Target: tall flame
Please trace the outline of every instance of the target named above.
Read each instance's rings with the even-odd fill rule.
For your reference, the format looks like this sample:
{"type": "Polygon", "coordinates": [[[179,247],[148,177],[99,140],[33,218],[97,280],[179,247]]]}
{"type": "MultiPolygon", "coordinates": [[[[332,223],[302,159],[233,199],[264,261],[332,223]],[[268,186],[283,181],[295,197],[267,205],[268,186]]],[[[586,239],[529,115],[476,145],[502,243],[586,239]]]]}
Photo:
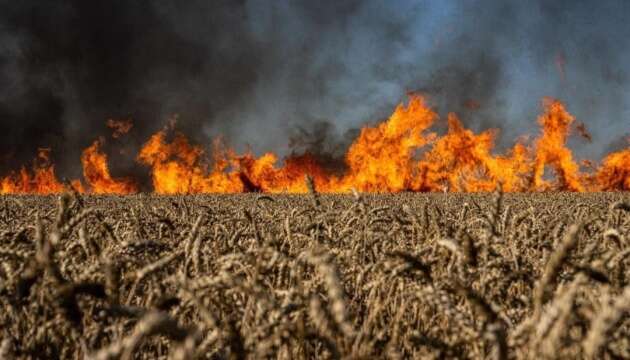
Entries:
{"type": "MultiPolygon", "coordinates": [[[[305,175],[312,176],[317,190],[325,192],[343,192],[353,189],[365,192],[436,191],[472,192],[491,191],[500,186],[505,191],[630,191],[630,147],[607,155],[598,167],[587,161],[582,170],[566,143],[574,120],[561,102],[553,99],[543,99],[543,112],[537,120],[541,128],[539,136],[530,142],[520,141],[502,155],[493,153],[498,130],[490,129],[477,134],[465,127],[455,114],[448,114],[448,131],[442,137],[429,130],[439,118],[420,96],[412,95],[407,105],[400,104],[387,120],[376,125],[364,127],[345,155],[345,172],[331,171],[313,154],[290,155],[281,162],[275,153],[267,153],[257,157],[250,152],[239,154],[224,145],[220,138],[213,141],[211,156],[202,147],[193,144],[181,133],[172,134],[168,127],[151,136],[141,149],[136,160],[150,168],[154,192],[162,194],[215,193],[236,193],[248,191],[302,193],[308,191],[305,175]]],[[[101,150],[103,140],[99,139],[84,151],[82,157],[84,183],[76,179],[70,182],[76,190],[100,194],[127,194],[137,192],[139,187],[132,179],[111,177],[106,156],[101,150]]],[[[57,179],[47,151],[42,151],[29,172],[25,167],[0,179],[0,193],[32,193],[45,194],[63,191],[65,186],[57,179]]],[[[122,134],[131,128],[129,124],[110,121],[109,125],[122,134]]],[[[575,128],[581,133],[582,124],[575,128]]]]}
{"type": "Polygon", "coordinates": [[[397,192],[407,190],[414,190],[414,182],[418,174],[414,158],[414,152],[434,139],[434,134],[423,134],[434,122],[437,116],[425,103],[420,96],[411,96],[408,106],[399,105],[389,119],[373,128],[367,127],[363,128],[358,138],[351,146],[346,157],[346,161],[349,170],[346,176],[341,180],[341,189],[334,188],[330,190],[343,190],[353,187],[360,191],[371,192],[397,192]]]}
{"type": "Polygon", "coordinates": [[[584,191],[585,187],[582,182],[578,164],[574,162],[572,155],[571,150],[566,147],[566,141],[569,133],[570,125],[573,123],[574,119],[565,109],[562,103],[556,100],[550,99],[546,99],[542,102],[545,108],[545,113],[539,117],[538,122],[542,127],[542,133],[536,142],[536,155],[534,165],[533,184],[536,189],[548,189],[550,185],[543,178],[544,171],[546,165],[550,165],[556,172],[559,177],[561,189],[573,191],[584,191]]]}

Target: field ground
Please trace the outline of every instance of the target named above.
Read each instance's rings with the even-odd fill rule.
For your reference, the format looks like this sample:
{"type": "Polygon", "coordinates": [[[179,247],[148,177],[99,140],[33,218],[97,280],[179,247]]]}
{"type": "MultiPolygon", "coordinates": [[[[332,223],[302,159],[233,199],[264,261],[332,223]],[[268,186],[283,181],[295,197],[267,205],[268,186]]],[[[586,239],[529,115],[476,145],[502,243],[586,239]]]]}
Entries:
{"type": "Polygon", "coordinates": [[[235,195],[164,197],[145,195],[121,197],[53,197],[17,196],[0,198],[0,358],[175,358],[488,358],[630,358],[630,193],[575,194],[571,193],[521,194],[496,194],[301,195],[235,195]]]}

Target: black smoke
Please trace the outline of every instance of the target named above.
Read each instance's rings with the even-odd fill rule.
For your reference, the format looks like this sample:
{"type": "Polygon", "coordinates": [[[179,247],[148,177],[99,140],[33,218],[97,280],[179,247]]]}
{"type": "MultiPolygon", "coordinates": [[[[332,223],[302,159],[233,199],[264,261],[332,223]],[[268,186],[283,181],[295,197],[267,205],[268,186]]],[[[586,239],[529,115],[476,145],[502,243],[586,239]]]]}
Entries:
{"type": "Polygon", "coordinates": [[[179,129],[199,143],[209,144],[212,136],[222,135],[240,150],[250,145],[255,152],[271,150],[286,154],[294,150],[341,154],[358,126],[384,119],[409,91],[422,91],[441,115],[454,110],[475,131],[494,127],[502,130],[502,145],[510,144],[519,134],[535,131],[542,96],[555,96],[566,102],[570,111],[592,131],[593,143],[575,142],[578,154],[597,159],[630,129],[630,111],[628,77],[630,24],[625,18],[630,11],[630,3],[624,0],[599,2],[557,1],[506,2],[497,0],[453,1],[321,1],[203,0],[17,1],[0,0],[0,174],[31,160],[39,147],[51,147],[54,159],[63,175],[78,176],[80,152],[99,136],[107,136],[106,119],[132,118],[135,125],[131,134],[118,140],[108,138],[106,147],[117,175],[144,173],[131,157],[146,138],[176,115],[179,129]]]}
{"type": "Polygon", "coordinates": [[[252,42],[244,28],[246,21],[242,4],[225,1],[213,1],[210,9],[201,2],[178,10],[173,3],[149,1],[44,1],[2,2],[2,36],[0,64],[0,152],[6,155],[2,166],[12,168],[31,158],[39,146],[52,147],[53,156],[63,169],[76,172],[80,152],[99,136],[109,134],[105,124],[107,119],[134,119],[133,142],[140,142],[163,125],[174,114],[179,114],[181,130],[194,135],[212,119],[217,111],[241,100],[242,93],[256,80],[257,55],[262,49],[252,42]],[[196,10],[204,14],[204,24],[196,29],[180,30],[174,22],[179,19],[185,22],[196,10]]]}

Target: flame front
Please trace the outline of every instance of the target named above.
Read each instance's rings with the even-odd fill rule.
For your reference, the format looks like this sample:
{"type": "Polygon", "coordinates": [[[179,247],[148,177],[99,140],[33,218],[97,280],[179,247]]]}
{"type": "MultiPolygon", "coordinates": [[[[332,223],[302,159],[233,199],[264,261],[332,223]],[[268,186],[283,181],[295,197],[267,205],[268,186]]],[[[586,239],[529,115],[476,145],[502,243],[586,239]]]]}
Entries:
{"type": "Polygon", "coordinates": [[[191,145],[183,134],[177,134],[172,142],[166,142],[166,129],[154,134],[143,147],[137,159],[141,163],[151,167],[154,192],[161,194],[212,193],[229,193],[240,192],[244,190],[243,184],[239,181],[238,174],[225,172],[229,164],[225,159],[220,141],[215,141],[214,166],[210,168],[205,156],[205,152],[201,147],[191,145]]]}
{"type": "Polygon", "coordinates": [[[435,134],[423,134],[434,122],[437,116],[425,103],[420,96],[411,96],[408,106],[399,105],[388,120],[373,128],[367,127],[363,128],[358,138],[351,146],[346,157],[346,161],[349,171],[340,183],[340,187],[333,186],[330,191],[346,190],[352,188],[366,192],[398,192],[408,190],[417,190],[415,183],[418,174],[414,152],[434,139],[435,134]]]}
{"type": "MultiPolygon", "coordinates": [[[[212,155],[208,155],[203,147],[193,144],[181,133],[173,134],[166,128],[151,136],[141,149],[135,160],[150,168],[153,190],[157,194],[232,193],[256,191],[274,193],[303,193],[308,191],[304,176],[311,175],[318,192],[346,192],[353,189],[363,192],[388,193],[406,191],[426,192],[443,191],[466,192],[492,191],[498,187],[511,192],[542,191],[630,191],[630,147],[606,156],[599,167],[589,164],[590,171],[583,171],[566,144],[574,119],[561,102],[553,99],[543,99],[543,112],[539,117],[540,135],[531,142],[520,141],[502,155],[493,153],[498,130],[487,130],[477,134],[465,128],[455,114],[448,114],[448,131],[442,137],[429,130],[439,118],[420,96],[412,95],[407,105],[400,104],[387,120],[374,126],[365,126],[345,154],[345,171],[339,172],[328,170],[318,157],[310,154],[291,155],[281,162],[275,153],[267,153],[257,157],[251,153],[238,154],[217,138],[212,145],[212,155]]],[[[111,177],[106,156],[100,149],[103,141],[99,139],[83,152],[82,158],[84,181],[74,180],[69,183],[79,191],[100,194],[127,194],[137,192],[139,186],[131,179],[111,177]]],[[[42,151],[30,170],[23,168],[0,179],[1,193],[27,193],[48,194],[63,191],[66,186],[57,179],[47,151],[42,151]]],[[[109,126],[119,130],[115,134],[119,137],[131,129],[130,123],[116,123],[109,121],[109,126]]],[[[579,123],[576,128],[580,134],[587,132],[579,123]]]]}
{"type": "Polygon", "coordinates": [[[52,194],[62,192],[65,186],[56,178],[54,165],[50,163],[50,149],[39,149],[38,157],[33,163],[32,170],[28,171],[26,167],[22,167],[19,172],[13,172],[0,181],[0,190],[1,194],[20,193],[52,194]]]}
{"type": "Polygon", "coordinates": [[[470,130],[464,128],[462,124],[454,114],[448,114],[448,133],[435,141],[431,150],[422,159],[418,165],[422,176],[417,179],[416,191],[454,191],[461,192],[492,191],[500,183],[505,191],[517,191],[522,189],[522,176],[527,170],[528,161],[526,148],[518,143],[507,156],[493,156],[491,152],[494,147],[494,139],[497,131],[489,130],[477,135],[470,130]]]}

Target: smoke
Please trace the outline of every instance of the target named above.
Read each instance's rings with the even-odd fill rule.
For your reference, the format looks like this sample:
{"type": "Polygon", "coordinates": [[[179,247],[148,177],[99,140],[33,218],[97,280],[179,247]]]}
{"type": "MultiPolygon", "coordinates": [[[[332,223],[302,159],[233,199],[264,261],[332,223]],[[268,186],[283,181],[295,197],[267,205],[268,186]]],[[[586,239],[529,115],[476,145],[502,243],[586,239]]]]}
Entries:
{"type": "Polygon", "coordinates": [[[54,161],[67,176],[77,175],[80,152],[99,136],[107,135],[106,120],[111,118],[134,119],[134,128],[128,136],[107,140],[107,152],[114,157],[115,174],[143,173],[130,156],[149,135],[177,114],[178,128],[199,142],[209,144],[211,137],[220,135],[239,150],[249,147],[255,152],[274,151],[284,154],[301,149],[338,154],[358,126],[384,119],[409,91],[424,92],[441,115],[457,111],[466,125],[478,131],[492,127],[501,129],[501,147],[512,143],[520,133],[534,133],[542,96],[554,96],[566,102],[569,110],[590,129],[594,141],[588,144],[578,139],[572,144],[578,155],[597,159],[628,132],[630,114],[628,77],[630,24],[625,19],[630,3],[623,0],[587,4],[575,1],[549,1],[507,2],[495,0],[455,1],[262,1],[142,0],[78,1],[0,0],[0,172],[15,168],[33,158],[38,147],[52,147],[54,161]]]}
{"type": "MultiPolygon", "coordinates": [[[[182,14],[157,2],[144,0],[130,2],[124,0],[88,2],[72,0],[51,2],[29,1],[15,2],[3,1],[0,14],[2,33],[0,64],[0,151],[9,158],[12,166],[30,159],[38,146],[52,147],[56,163],[67,170],[76,172],[81,151],[97,137],[109,133],[104,123],[111,118],[132,118],[136,125],[131,139],[121,140],[120,148],[133,147],[159,128],[175,113],[181,118],[180,129],[193,135],[215,117],[216,112],[236,102],[256,78],[256,54],[261,50],[248,41],[249,35],[241,19],[243,8],[230,2],[213,2],[212,8],[188,5],[182,14]],[[204,14],[205,23],[189,29],[176,28],[175,20],[185,22],[196,10],[204,14]]],[[[125,170],[133,170],[133,157],[124,164],[114,162],[125,170]]]]}

